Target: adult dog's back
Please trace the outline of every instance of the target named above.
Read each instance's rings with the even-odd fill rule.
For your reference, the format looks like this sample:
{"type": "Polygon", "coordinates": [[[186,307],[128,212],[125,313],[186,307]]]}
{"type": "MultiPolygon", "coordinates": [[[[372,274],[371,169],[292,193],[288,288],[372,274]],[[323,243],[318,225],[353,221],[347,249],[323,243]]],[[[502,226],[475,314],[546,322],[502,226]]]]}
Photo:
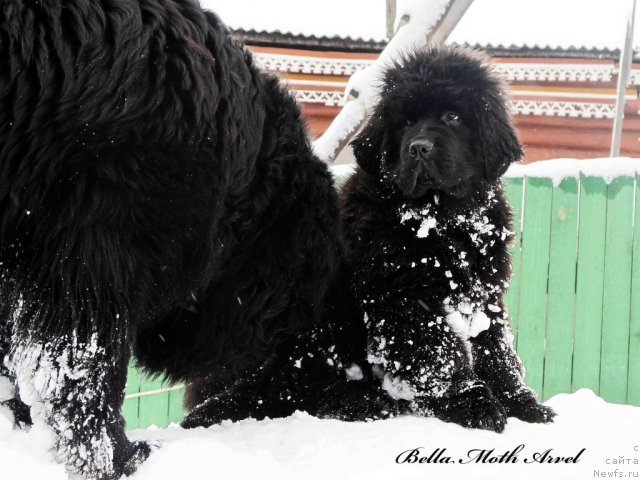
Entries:
{"type": "Polygon", "coordinates": [[[131,471],[148,452],[148,446],[127,442],[119,412],[130,348],[134,346],[142,365],[176,379],[186,379],[220,369],[239,372],[262,361],[278,343],[314,320],[337,261],[339,247],[337,202],[329,173],[311,152],[295,103],[275,82],[257,71],[247,53],[232,41],[214,14],[204,14],[196,2],[163,0],[54,0],[0,2],[0,246],[4,314],[0,320],[0,360],[7,355],[9,370],[2,373],[16,377],[24,402],[43,402],[42,417],[58,435],[58,456],[82,475],[109,478],[131,471]],[[34,387],[31,379],[34,374],[45,380],[34,387]]]}

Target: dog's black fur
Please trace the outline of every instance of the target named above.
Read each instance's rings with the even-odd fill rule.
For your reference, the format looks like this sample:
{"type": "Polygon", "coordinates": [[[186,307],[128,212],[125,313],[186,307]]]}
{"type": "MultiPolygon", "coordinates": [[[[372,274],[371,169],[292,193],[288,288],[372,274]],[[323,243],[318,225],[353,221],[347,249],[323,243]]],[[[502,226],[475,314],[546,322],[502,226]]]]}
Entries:
{"type": "Polygon", "coordinates": [[[512,238],[510,209],[504,197],[500,177],[523,154],[505,100],[503,87],[484,58],[465,49],[443,48],[418,52],[386,71],[379,105],[352,145],[359,167],[342,191],[342,213],[347,244],[347,263],[329,299],[324,321],[313,333],[284,346],[274,361],[242,383],[222,392],[211,384],[192,387],[192,404],[204,401],[185,421],[185,426],[206,425],[228,418],[280,416],[300,407],[314,414],[351,420],[382,417],[404,411],[433,416],[466,426],[502,431],[509,415],[531,422],[549,422],[554,411],[538,403],[534,392],[524,385],[522,365],[512,346],[508,315],[502,298],[511,274],[507,247],[512,238]],[[354,363],[360,366],[362,381],[347,381],[343,375],[354,363]],[[394,402],[380,394],[379,384],[400,401],[394,402]]]}
{"type": "Polygon", "coordinates": [[[387,72],[380,102],[368,124],[353,142],[355,156],[360,167],[343,190],[343,212],[354,294],[366,317],[369,358],[384,373],[387,387],[405,386],[404,398],[410,399],[410,411],[428,414],[469,427],[502,431],[508,415],[535,422],[549,422],[555,413],[536,401],[535,392],[524,385],[522,364],[513,349],[506,308],[502,298],[511,274],[507,245],[511,239],[511,211],[505,199],[500,178],[511,163],[521,158],[522,150],[512,124],[501,83],[491,71],[490,64],[475,53],[461,49],[442,48],[415,54],[387,72]]]}
{"type": "Polygon", "coordinates": [[[257,368],[232,381],[214,374],[194,381],[187,387],[185,403],[190,411],[181,424],[184,428],[207,427],[225,420],[259,419],[285,417],[300,409],[313,415],[349,421],[379,419],[398,413],[405,407],[386,395],[379,382],[373,375],[366,358],[367,334],[360,310],[356,306],[349,287],[350,276],[345,265],[327,294],[325,311],[323,320],[280,345],[271,358],[257,368]]]}
{"type": "Polygon", "coordinates": [[[0,0],[0,250],[2,309],[0,320],[0,373],[15,381],[20,395],[7,401],[20,421],[29,422],[27,404],[41,403],[43,407],[31,411],[34,421],[42,419],[57,433],[57,456],[72,471],[89,478],[117,478],[132,471],[149,453],[149,445],[127,441],[120,412],[130,351],[144,368],[176,381],[216,375],[228,381],[268,359],[277,346],[317,321],[323,298],[337,268],[342,247],[337,196],[327,167],[313,156],[296,103],[275,79],[258,72],[248,52],[231,39],[216,15],[203,11],[195,0],[0,0]]]}

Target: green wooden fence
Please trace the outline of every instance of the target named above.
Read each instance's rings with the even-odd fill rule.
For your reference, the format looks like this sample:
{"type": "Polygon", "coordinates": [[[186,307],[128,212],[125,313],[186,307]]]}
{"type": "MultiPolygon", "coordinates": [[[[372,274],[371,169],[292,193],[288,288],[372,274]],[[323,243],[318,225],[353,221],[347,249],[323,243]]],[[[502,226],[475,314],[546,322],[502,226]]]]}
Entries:
{"type": "Polygon", "coordinates": [[[553,186],[550,179],[525,178],[505,179],[507,194],[520,222],[517,241],[513,248],[514,279],[506,297],[516,335],[516,347],[527,369],[526,380],[545,399],[559,392],[571,392],[584,387],[590,388],[609,402],[640,405],[640,209],[634,209],[640,186],[634,177],[618,177],[608,184],[600,177],[565,178],[558,186],[553,186]]]}
{"type": "MultiPolygon", "coordinates": [[[[516,242],[512,247],[513,279],[506,297],[517,349],[526,367],[526,381],[545,400],[555,394],[587,387],[611,402],[640,405],[640,208],[635,209],[636,199],[640,199],[640,183],[634,177],[619,177],[608,184],[600,177],[565,178],[557,187],[548,178],[505,178],[505,190],[515,213],[516,242]]],[[[182,418],[182,386],[169,387],[156,380],[143,378],[131,367],[127,389],[127,397],[123,408],[128,428],[143,428],[153,424],[163,427],[182,418]]]]}

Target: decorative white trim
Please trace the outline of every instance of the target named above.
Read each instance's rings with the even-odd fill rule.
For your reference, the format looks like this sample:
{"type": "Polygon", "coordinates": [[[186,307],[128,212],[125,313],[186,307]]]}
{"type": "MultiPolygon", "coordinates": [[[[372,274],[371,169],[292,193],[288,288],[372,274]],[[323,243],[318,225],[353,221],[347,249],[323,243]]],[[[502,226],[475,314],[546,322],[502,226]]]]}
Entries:
{"type": "Polygon", "coordinates": [[[340,106],[344,105],[344,93],[340,91],[323,91],[301,90],[291,90],[298,102],[322,104],[326,106],[340,106]]]}
{"type": "Polygon", "coordinates": [[[254,53],[257,65],[264,70],[280,72],[312,74],[324,75],[349,76],[358,71],[363,70],[373,63],[373,60],[327,59],[329,58],[298,56],[278,54],[254,53]]]}
{"type": "Polygon", "coordinates": [[[586,82],[609,82],[618,71],[613,64],[554,64],[532,63],[495,63],[495,70],[509,82],[518,81],[533,81],[586,82]]]}
{"type": "MultiPolygon", "coordinates": [[[[511,104],[513,113],[519,115],[550,116],[580,118],[605,118],[610,119],[614,117],[615,113],[615,105],[607,103],[571,102],[545,100],[541,101],[512,99],[511,104]]],[[[344,105],[344,92],[334,91],[291,90],[298,102],[319,104],[323,104],[327,106],[340,106],[344,105]]]]}
{"type": "Polygon", "coordinates": [[[519,100],[512,100],[511,105],[514,113],[520,115],[549,116],[583,118],[603,118],[612,119],[615,115],[615,104],[595,103],[573,102],[545,101],[519,100]]]}
{"type": "Polygon", "coordinates": [[[631,70],[629,80],[629,85],[636,86],[640,85],[640,70],[631,70]]]}
{"type": "MultiPolygon", "coordinates": [[[[495,70],[508,81],[549,81],[572,82],[609,82],[618,71],[614,64],[575,64],[515,63],[495,63],[495,70]]],[[[349,76],[356,72],[364,69],[373,63],[373,60],[340,59],[268,53],[253,53],[258,65],[263,69],[278,72],[298,73],[324,75],[349,76]]],[[[636,70],[632,72],[632,84],[640,84],[640,70],[636,70]]]]}

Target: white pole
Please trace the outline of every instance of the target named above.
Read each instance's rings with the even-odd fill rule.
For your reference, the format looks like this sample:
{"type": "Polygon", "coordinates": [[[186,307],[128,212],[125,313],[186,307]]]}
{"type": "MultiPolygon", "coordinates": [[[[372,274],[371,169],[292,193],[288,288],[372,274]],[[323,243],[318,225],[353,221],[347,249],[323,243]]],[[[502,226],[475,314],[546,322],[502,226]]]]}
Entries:
{"type": "Polygon", "coordinates": [[[628,84],[633,54],[633,37],[636,0],[632,0],[632,6],[628,20],[624,46],[620,55],[618,79],[617,87],[616,110],[612,132],[612,137],[610,155],[612,157],[618,157],[620,153],[621,139],[624,114],[626,88],[628,84]]]}
{"type": "Polygon", "coordinates": [[[397,23],[397,29],[387,45],[376,61],[364,70],[356,72],[351,78],[345,90],[346,103],[322,136],[314,142],[314,150],[318,157],[328,163],[332,163],[340,152],[350,141],[373,109],[377,96],[377,87],[383,71],[394,60],[400,58],[405,51],[434,43],[444,42],[474,0],[414,0],[412,5],[419,14],[413,16],[397,12],[401,17],[397,23]]]}
{"type": "Polygon", "coordinates": [[[396,0],[386,0],[386,31],[387,39],[389,40],[393,37],[394,31],[394,27],[396,15],[396,0]]]}

